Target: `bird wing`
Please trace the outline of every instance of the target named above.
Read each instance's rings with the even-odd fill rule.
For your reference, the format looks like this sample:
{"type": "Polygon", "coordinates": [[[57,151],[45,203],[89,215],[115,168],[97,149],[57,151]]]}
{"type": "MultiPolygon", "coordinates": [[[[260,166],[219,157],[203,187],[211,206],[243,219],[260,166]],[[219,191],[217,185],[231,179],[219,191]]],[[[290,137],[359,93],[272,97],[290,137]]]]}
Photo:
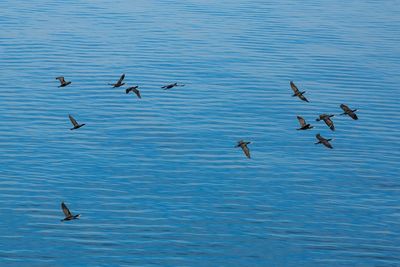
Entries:
{"type": "Polygon", "coordinates": [[[343,104],[340,105],[340,106],[345,113],[349,113],[347,112],[351,111],[349,107],[347,105],[343,104]]]}
{"type": "Polygon", "coordinates": [[[243,140],[239,140],[238,142],[237,140],[237,143],[235,147],[239,147],[244,143],[243,140]]]}
{"type": "Polygon", "coordinates": [[[70,115],[69,114],[69,118],[74,127],[79,125],[75,119],[70,115]]]}
{"type": "Polygon", "coordinates": [[[135,88],[133,88],[132,91],[136,94],[138,98],[141,98],[141,95],[139,90],[135,88]]]}
{"type": "Polygon", "coordinates": [[[331,144],[328,142],[330,141],[324,140],[321,142],[327,147],[332,149],[333,148],[331,144]]]}
{"type": "Polygon", "coordinates": [[[349,114],[350,117],[355,120],[358,120],[358,118],[356,114],[352,111],[350,111],[349,114]]]}
{"type": "Polygon", "coordinates": [[[299,94],[298,97],[302,100],[306,102],[309,102],[306,97],[302,94],[299,94]]]}
{"type": "Polygon", "coordinates": [[[299,90],[295,84],[291,81],[290,80],[290,85],[295,94],[299,92],[299,90]]]}
{"type": "Polygon", "coordinates": [[[61,206],[62,210],[66,217],[71,217],[72,215],[72,214],[65,204],[64,203],[63,201],[61,204],[61,206]]]}
{"type": "Polygon", "coordinates": [[[303,127],[307,124],[306,123],[305,121],[301,116],[297,116],[297,118],[302,128],[303,127]]]}
{"type": "Polygon", "coordinates": [[[60,76],[60,77],[55,78],[60,81],[61,84],[64,84],[65,82],[65,81],[64,77],[60,76]]]}
{"type": "Polygon", "coordinates": [[[248,147],[246,146],[248,145],[243,145],[241,146],[243,151],[247,158],[250,158],[250,152],[248,147]]]}
{"type": "Polygon", "coordinates": [[[332,120],[328,117],[324,117],[324,120],[327,125],[332,129],[333,128],[334,130],[334,124],[332,120]]]}
{"type": "Polygon", "coordinates": [[[120,78],[117,83],[119,84],[122,83],[123,79],[124,81],[125,75],[126,74],[122,74],[120,78]]]}

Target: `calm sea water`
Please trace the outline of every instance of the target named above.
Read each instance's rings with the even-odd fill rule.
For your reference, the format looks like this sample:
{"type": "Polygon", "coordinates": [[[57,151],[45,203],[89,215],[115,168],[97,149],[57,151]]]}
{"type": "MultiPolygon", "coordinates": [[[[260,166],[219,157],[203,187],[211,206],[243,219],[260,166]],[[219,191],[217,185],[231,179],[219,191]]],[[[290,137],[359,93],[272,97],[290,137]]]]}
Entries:
{"type": "Polygon", "coordinates": [[[0,266],[400,266],[400,121],[399,95],[400,71],[400,7],[397,1],[220,1],[197,0],[175,1],[104,1],[16,1],[0,1],[0,266]],[[339,114],[341,102],[358,109],[359,121],[342,116],[333,117],[337,130],[333,132],[315,119],[319,113],[339,114]],[[128,85],[140,85],[142,100],[124,93],[124,88],[111,88],[107,84],[116,81],[123,72],[128,85]],[[64,200],[73,212],[83,214],[80,220],[62,223],[60,204],[64,200]],[[306,92],[310,104],[291,97],[290,79],[306,92]],[[248,160],[234,145],[240,138],[251,142],[252,159],[248,160]],[[314,145],[316,132],[333,139],[334,150],[314,145]],[[310,131],[299,132],[296,115],[301,115],[316,127],[310,131]],[[76,131],[70,131],[69,113],[86,126],[76,131]],[[159,86],[179,81],[187,86],[164,91],[159,86]],[[55,78],[61,75],[73,82],[62,90],[55,78]]]}

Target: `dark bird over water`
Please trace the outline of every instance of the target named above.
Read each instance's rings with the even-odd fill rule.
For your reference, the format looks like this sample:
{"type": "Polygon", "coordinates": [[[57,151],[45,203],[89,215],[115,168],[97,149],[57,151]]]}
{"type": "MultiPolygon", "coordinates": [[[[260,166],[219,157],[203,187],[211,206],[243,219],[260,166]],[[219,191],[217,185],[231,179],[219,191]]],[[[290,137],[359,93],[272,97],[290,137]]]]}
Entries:
{"type": "Polygon", "coordinates": [[[137,95],[138,98],[141,98],[141,95],[139,89],[138,91],[138,86],[132,86],[134,87],[130,87],[126,89],[126,94],[127,94],[132,91],[133,92],[137,95]]]}
{"type": "Polygon", "coordinates": [[[321,144],[321,143],[326,147],[331,149],[333,148],[331,144],[328,142],[332,140],[333,139],[326,139],[319,134],[316,134],[316,137],[318,140],[319,141],[314,144],[321,144]]]}
{"type": "Polygon", "coordinates": [[[311,129],[314,127],[312,126],[311,125],[306,123],[306,122],[301,116],[297,116],[297,118],[300,124],[301,128],[296,129],[299,130],[306,130],[311,129]]]}
{"type": "Polygon", "coordinates": [[[335,130],[335,128],[333,122],[330,118],[334,116],[335,115],[323,114],[322,114],[318,116],[320,117],[315,120],[318,121],[323,120],[329,128],[333,131],[335,130]]]}
{"type": "Polygon", "coordinates": [[[347,106],[348,105],[342,104],[340,106],[344,112],[344,113],[340,114],[343,115],[347,114],[349,116],[354,120],[358,120],[358,118],[356,114],[354,113],[358,110],[356,109],[353,110],[351,109],[347,106]]]}
{"type": "Polygon", "coordinates": [[[173,83],[173,84],[166,85],[161,87],[161,88],[165,90],[170,89],[177,86],[184,86],[184,84],[173,83]]]}
{"type": "Polygon", "coordinates": [[[64,203],[63,201],[61,204],[61,206],[62,210],[65,215],[65,218],[60,221],[68,221],[72,220],[77,219],[81,216],[79,215],[81,214],[73,215],[68,208],[64,203]]]}
{"type": "Polygon", "coordinates": [[[69,130],[74,130],[79,128],[85,125],[86,124],[78,124],[76,120],[70,115],[69,114],[69,118],[74,127],[69,130]]]}
{"type": "Polygon", "coordinates": [[[305,96],[302,94],[306,93],[306,91],[300,92],[296,85],[291,81],[290,80],[290,85],[294,93],[292,96],[294,97],[296,96],[300,98],[302,100],[306,102],[309,102],[305,96]]]}
{"type": "Polygon", "coordinates": [[[249,157],[250,159],[250,153],[249,149],[247,145],[251,143],[252,142],[245,142],[242,140],[240,140],[235,147],[241,147],[241,148],[248,159],[249,157]]]}
{"type": "Polygon", "coordinates": [[[66,82],[63,76],[59,76],[61,77],[56,77],[56,79],[60,81],[60,86],[57,87],[64,87],[72,83],[71,82],[71,81],[66,82]]]}
{"type": "Polygon", "coordinates": [[[124,80],[125,76],[125,74],[122,74],[120,78],[117,82],[118,83],[112,84],[108,84],[111,85],[115,88],[118,87],[119,87],[125,84],[126,83],[121,82],[124,80]]]}

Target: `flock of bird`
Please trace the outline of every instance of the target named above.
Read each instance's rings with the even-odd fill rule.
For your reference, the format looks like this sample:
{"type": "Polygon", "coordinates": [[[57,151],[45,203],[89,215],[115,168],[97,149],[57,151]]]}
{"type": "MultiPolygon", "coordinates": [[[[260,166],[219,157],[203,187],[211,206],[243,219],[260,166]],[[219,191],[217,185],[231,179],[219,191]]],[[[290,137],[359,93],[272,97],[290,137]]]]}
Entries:
{"type": "MultiPolygon", "coordinates": [[[[328,127],[333,131],[335,131],[335,127],[333,121],[330,119],[336,115],[330,114],[320,114],[316,121],[320,121],[323,120],[328,127]]],[[[303,91],[301,92],[295,84],[290,80],[290,86],[293,91],[293,97],[297,97],[303,101],[309,102],[307,98],[303,95],[307,92],[303,91]]],[[[358,110],[356,109],[350,109],[346,104],[341,104],[340,107],[344,112],[339,115],[347,115],[354,120],[358,120],[358,116],[354,113],[358,110]]],[[[318,141],[314,144],[322,144],[326,147],[332,149],[333,147],[330,142],[333,139],[327,139],[322,136],[318,133],[316,137],[318,141]]],[[[251,142],[246,142],[241,140],[237,143],[236,147],[240,147],[243,151],[247,158],[251,158],[248,146],[251,142]]],[[[305,119],[300,116],[296,116],[301,126],[296,130],[308,130],[314,128],[311,124],[307,123],[305,119]]]]}
{"type": "MultiPolygon", "coordinates": [[[[61,208],[65,216],[65,218],[61,220],[62,222],[77,219],[80,217],[80,214],[74,215],[72,214],[64,202],[61,203],[61,208]]],[[[139,90],[139,86],[135,85],[137,86],[128,87],[125,91],[127,95],[131,92],[135,93],[138,98],[141,99],[141,95],[139,90]]],[[[126,84],[123,82],[125,78],[125,74],[122,74],[116,83],[111,83],[108,85],[112,85],[113,88],[117,88],[122,86],[126,84]]],[[[70,115],[68,115],[71,122],[73,126],[74,127],[69,129],[72,130],[76,130],[86,125],[84,124],[80,124],[70,115]]],[[[60,76],[55,78],[60,81],[60,85],[57,87],[65,87],[71,84],[73,82],[69,81],[66,81],[64,77],[60,76]]],[[[174,83],[166,85],[165,85],[161,87],[162,89],[166,90],[170,89],[174,87],[181,87],[185,85],[183,84],[174,83]]]]}
{"type": "MultiPolygon", "coordinates": [[[[319,121],[323,120],[330,130],[335,131],[335,127],[333,121],[330,119],[336,115],[330,114],[320,114],[316,121],[319,121]]],[[[60,221],[68,221],[80,218],[80,214],[73,215],[63,201],[61,204],[61,208],[65,216],[66,217],[60,221]]],[[[309,102],[307,98],[303,95],[307,92],[303,91],[301,92],[295,84],[290,80],[290,85],[293,92],[293,97],[297,97],[303,101],[309,102]]],[[[346,104],[341,104],[340,107],[344,112],[339,115],[347,115],[354,120],[359,119],[355,113],[358,109],[350,109],[346,104]]],[[[250,151],[248,146],[251,142],[240,140],[235,147],[240,147],[247,158],[251,158],[250,151]]],[[[318,133],[316,137],[318,141],[314,144],[322,144],[326,147],[332,149],[333,147],[330,142],[333,139],[327,139],[322,136],[318,133]]],[[[314,128],[311,124],[307,123],[303,117],[297,116],[300,126],[297,130],[308,130],[314,128]]],[[[138,98],[141,99],[141,95],[139,90],[139,86],[135,85],[137,86],[128,87],[125,91],[127,95],[131,92],[135,93],[138,98]]],[[[69,118],[73,126],[70,130],[75,130],[81,128],[86,124],[79,124],[70,114],[69,118]]],[[[116,83],[110,83],[114,89],[124,85],[125,74],[122,74],[116,83]]],[[[65,87],[71,84],[71,81],[66,81],[64,77],[61,76],[56,78],[60,83],[59,87],[65,87]]],[[[161,87],[162,89],[167,90],[173,88],[173,87],[184,86],[184,84],[173,83],[161,87]]]]}

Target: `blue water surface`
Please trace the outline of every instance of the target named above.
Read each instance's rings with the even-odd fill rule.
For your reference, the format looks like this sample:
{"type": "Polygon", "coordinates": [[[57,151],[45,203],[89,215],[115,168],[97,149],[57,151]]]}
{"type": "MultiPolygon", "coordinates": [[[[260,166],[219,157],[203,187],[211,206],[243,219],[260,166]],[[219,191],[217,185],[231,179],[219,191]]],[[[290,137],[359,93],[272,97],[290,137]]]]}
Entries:
{"type": "Polygon", "coordinates": [[[400,96],[400,4],[396,1],[294,1],[124,0],[6,1],[0,2],[0,266],[364,266],[400,266],[400,96]],[[128,86],[139,85],[143,99],[124,92],[126,87],[112,88],[107,84],[116,81],[123,72],[128,86]],[[59,206],[63,200],[74,213],[82,213],[80,220],[61,223],[63,215],[59,206]],[[307,92],[310,103],[291,97],[290,79],[307,92]],[[315,118],[321,113],[332,113],[337,130],[333,132],[315,118]],[[250,142],[252,159],[246,159],[240,149],[233,147],[240,138],[250,142]],[[359,121],[340,115],[342,102],[358,110],[359,121]],[[316,132],[332,140],[333,150],[314,144],[316,132]],[[298,114],[316,127],[309,131],[298,131],[298,114]],[[69,113],[86,126],[70,132],[69,113]],[[57,76],[64,76],[73,83],[65,88],[58,88],[57,76]],[[186,86],[164,91],[160,86],[178,81],[186,86]]]}

